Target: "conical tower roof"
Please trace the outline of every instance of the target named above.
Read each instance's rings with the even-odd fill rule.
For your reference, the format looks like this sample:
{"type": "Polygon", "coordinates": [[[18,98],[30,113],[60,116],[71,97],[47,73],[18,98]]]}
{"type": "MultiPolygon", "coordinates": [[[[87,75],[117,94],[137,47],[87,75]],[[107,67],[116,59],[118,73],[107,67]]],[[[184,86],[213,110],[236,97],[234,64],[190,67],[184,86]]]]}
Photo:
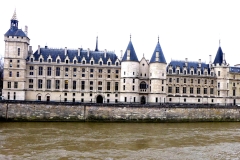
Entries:
{"type": "Polygon", "coordinates": [[[11,20],[17,20],[16,10],[15,8],[14,13],[12,17],[11,20]]]}
{"type": "Polygon", "coordinates": [[[158,42],[154,51],[151,58],[150,63],[158,62],[161,63],[166,63],[166,61],[162,50],[161,46],[159,42],[159,38],[158,37],[158,42]],[[159,52],[159,57],[157,62],[156,60],[156,53],[159,52]]]}
{"type": "Polygon", "coordinates": [[[126,50],[122,59],[122,61],[134,61],[139,62],[135,51],[133,45],[131,41],[131,37],[130,35],[130,40],[126,50]],[[127,60],[127,54],[129,49],[130,53],[130,58],[131,59],[127,60]]]}

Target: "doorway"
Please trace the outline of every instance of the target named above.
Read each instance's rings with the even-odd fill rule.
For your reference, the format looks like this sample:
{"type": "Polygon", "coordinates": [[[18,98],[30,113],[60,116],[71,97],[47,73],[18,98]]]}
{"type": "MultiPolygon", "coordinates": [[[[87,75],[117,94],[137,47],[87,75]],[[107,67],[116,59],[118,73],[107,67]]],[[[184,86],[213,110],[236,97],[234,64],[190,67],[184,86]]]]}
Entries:
{"type": "Polygon", "coordinates": [[[142,96],[141,99],[141,104],[145,104],[146,103],[146,99],[145,96],[142,96]]]}
{"type": "Polygon", "coordinates": [[[100,95],[98,95],[96,99],[96,102],[99,103],[103,103],[103,97],[100,95]]]}

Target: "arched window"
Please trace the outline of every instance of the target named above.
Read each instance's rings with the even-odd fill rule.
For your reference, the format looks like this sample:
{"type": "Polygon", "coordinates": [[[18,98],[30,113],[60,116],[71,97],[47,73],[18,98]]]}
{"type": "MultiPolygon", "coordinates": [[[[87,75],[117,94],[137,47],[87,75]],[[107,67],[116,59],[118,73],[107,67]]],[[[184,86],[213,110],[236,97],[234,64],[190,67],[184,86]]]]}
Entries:
{"type": "Polygon", "coordinates": [[[118,64],[120,63],[116,62],[116,66],[120,65],[118,64]]]}
{"type": "Polygon", "coordinates": [[[74,64],[76,64],[76,60],[74,60],[74,64]]]}
{"type": "Polygon", "coordinates": [[[102,65],[102,61],[100,61],[99,65],[102,65]]]}
{"type": "Polygon", "coordinates": [[[110,66],[110,62],[108,62],[108,66],[110,66]]]}
{"type": "Polygon", "coordinates": [[[57,63],[60,63],[60,60],[58,58],[57,63]]]}
{"type": "Polygon", "coordinates": [[[145,83],[144,81],[140,83],[140,91],[142,92],[146,92],[147,91],[147,87],[148,87],[146,83],[146,81],[145,83]]]}

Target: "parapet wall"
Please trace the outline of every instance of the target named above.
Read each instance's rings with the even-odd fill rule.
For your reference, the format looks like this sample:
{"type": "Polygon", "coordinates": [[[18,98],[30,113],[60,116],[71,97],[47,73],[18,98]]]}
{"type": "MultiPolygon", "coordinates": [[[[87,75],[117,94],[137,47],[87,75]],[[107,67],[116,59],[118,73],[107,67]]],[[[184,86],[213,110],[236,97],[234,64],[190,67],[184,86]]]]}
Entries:
{"type": "Polygon", "coordinates": [[[179,107],[175,106],[174,108],[158,106],[152,107],[151,106],[145,107],[138,106],[131,107],[130,105],[120,106],[107,106],[87,105],[77,105],[55,104],[35,104],[13,103],[0,103],[0,120],[3,121],[84,121],[111,122],[183,122],[206,121],[240,121],[240,108],[217,108],[212,107],[200,108],[179,107]]]}

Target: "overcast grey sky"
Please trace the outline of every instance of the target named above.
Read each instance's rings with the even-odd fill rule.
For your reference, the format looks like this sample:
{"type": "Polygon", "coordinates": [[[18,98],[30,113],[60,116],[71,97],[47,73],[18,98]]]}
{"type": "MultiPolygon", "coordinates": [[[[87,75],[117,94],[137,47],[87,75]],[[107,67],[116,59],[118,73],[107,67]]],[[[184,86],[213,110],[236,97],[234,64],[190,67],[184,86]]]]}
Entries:
{"type": "MultiPolygon", "coordinates": [[[[129,41],[129,35],[132,34],[132,41],[139,60],[143,57],[143,52],[147,59],[150,59],[157,43],[157,37],[160,36],[160,43],[166,59],[168,63],[173,59],[183,60],[187,58],[192,61],[197,61],[202,58],[202,61],[209,62],[209,54],[215,57],[219,44],[219,39],[221,39],[221,45],[224,53],[226,53],[226,60],[231,66],[240,63],[240,1],[234,0],[229,1],[225,0],[161,0],[155,1],[151,0],[118,0],[88,0],[84,1],[76,0],[33,0],[4,0],[0,2],[0,19],[1,21],[0,30],[3,36],[9,28],[11,18],[16,7],[19,23],[19,27],[24,30],[24,25],[28,26],[29,37],[34,50],[36,50],[38,45],[43,46],[47,45],[52,48],[62,48],[67,47],[73,49],[81,47],[85,49],[90,48],[91,50],[95,49],[95,42],[97,34],[99,38],[99,50],[115,50],[116,54],[120,57],[120,50],[125,51],[129,41]]],[[[0,44],[1,55],[4,54],[4,36],[0,44]]]]}

